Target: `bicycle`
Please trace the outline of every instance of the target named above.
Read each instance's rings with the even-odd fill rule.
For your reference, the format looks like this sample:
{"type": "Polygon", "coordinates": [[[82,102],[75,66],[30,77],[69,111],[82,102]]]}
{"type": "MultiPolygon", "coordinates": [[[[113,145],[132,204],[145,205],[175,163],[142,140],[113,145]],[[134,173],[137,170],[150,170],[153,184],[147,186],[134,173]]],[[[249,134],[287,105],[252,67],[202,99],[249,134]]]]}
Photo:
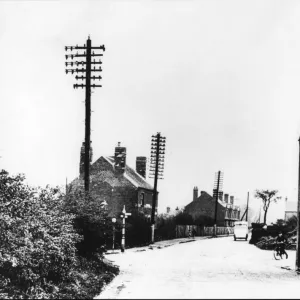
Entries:
{"type": "Polygon", "coordinates": [[[282,244],[277,244],[274,249],[273,252],[274,259],[277,260],[283,259],[282,255],[285,254],[287,259],[288,257],[285,251],[285,249],[287,247],[283,247],[283,245],[287,246],[288,244],[289,243],[284,243],[282,244]]]}

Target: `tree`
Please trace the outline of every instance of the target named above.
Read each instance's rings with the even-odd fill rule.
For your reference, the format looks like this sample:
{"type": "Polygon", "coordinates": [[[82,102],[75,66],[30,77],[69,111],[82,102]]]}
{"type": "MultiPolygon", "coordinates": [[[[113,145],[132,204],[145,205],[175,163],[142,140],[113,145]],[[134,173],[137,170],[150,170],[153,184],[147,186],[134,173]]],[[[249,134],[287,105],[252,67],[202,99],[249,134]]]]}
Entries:
{"type": "Polygon", "coordinates": [[[264,217],[264,224],[266,224],[267,213],[271,203],[278,203],[276,202],[282,198],[279,196],[277,196],[278,190],[256,190],[255,193],[255,198],[261,199],[262,203],[263,203],[264,217]]]}

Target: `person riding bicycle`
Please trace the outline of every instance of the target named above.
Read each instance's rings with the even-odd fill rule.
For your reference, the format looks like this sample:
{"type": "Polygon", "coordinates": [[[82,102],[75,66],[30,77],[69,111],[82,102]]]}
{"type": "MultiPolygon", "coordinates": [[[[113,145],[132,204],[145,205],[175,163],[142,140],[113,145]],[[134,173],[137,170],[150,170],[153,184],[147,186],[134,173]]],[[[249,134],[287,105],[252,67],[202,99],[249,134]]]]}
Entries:
{"type": "Polygon", "coordinates": [[[288,257],[288,255],[285,250],[285,244],[287,241],[287,239],[283,235],[281,231],[280,230],[276,239],[276,246],[278,255],[280,255],[281,259],[283,254],[287,255],[286,256],[286,260],[288,257]]]}

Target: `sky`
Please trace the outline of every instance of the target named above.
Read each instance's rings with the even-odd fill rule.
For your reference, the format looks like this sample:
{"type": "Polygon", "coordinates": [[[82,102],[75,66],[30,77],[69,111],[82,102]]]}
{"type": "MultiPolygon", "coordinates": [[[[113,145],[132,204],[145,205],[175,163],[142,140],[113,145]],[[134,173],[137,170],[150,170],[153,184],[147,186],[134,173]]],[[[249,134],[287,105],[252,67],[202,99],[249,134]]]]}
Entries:
{"type": "MultiPolygon", "coordinates": [[[[106,50],[102,59],[102,88],[95,89],[92,95],[91,138],[95,160],[101,156],[113,155],[118,142],[127,148],[127,163],[134,168],[136,156],[150,156],[151,136],[159,132],[166,137],[166,149],[164,179],[158,182],[160,212],[167,207],[183,206],[192,201],[194,186],[211,193],[213,188],[215,173],[220,170],[224,173],[223,192],[235,196],[236,204],[244,205],[250,192],[250,207],[259,208],[259,200],[253,198],[255,189],[276,189],[285,200],[297,201],[300,123],[300,1],[253,0],[249,1],[227,0],[194,1],[188,0],[132,1],[0,1],[0,167],[13,174],[24,173],[29,183],[35,185],[63,185],[78,176],[80,147],[84,139],[85,91],[73,89],[75,77],[65,73],[65,46],[84,45],[89,35],[94,46],[105,45],[106,50]]],[[[285,201],[271,207],[268,222],[283,217],[285,201]]]]}

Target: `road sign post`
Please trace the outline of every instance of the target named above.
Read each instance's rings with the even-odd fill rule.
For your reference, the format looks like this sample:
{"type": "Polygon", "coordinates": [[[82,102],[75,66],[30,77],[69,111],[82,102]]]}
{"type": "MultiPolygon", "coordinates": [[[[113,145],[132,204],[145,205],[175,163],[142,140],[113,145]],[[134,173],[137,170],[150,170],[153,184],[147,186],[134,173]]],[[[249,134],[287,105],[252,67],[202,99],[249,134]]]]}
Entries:
{"type": "Polygon", "coordinates": [[[124,252],[125,250],[125,220],[129,215],[130,217],[131,213],[127,213],[125,208],[125,204],[122,211],[122,214],[120,216],[122,219],[122,233],[121,248],[121,252],[124,252]]]}
{"type": "Polygon", "coordinates": [[[115,228],[116,218],[112,218],[113,228],[113,239],[112,248],[114,254],[115,237],[115,228]]]}

